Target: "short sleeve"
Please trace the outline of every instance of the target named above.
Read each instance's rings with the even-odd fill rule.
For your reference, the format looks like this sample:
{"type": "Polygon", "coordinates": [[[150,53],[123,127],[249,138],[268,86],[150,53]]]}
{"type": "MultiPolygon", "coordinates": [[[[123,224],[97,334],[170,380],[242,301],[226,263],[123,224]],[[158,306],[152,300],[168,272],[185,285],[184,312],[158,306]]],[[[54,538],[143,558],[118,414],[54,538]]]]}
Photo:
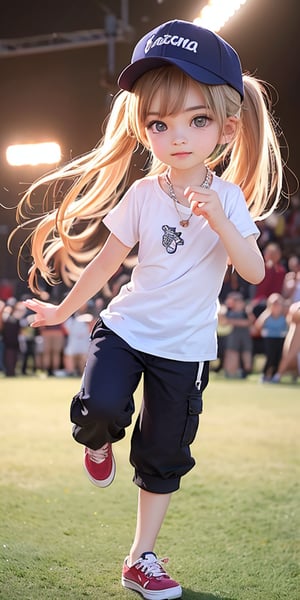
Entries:
{"type": "Polygon", "coordinates": [[[125,194],[118,204],[107,214],[103,220],[103,222],[108,229],[125,245],[132,248],[139,240],[139,229],[140,211],[135,184],[133,184],[125,194]]]}
{"type": "Polygon", "coordinates": [[[253,235],[257,238],[259,237],[260,233],[249,212],[243,192],[237,185],[231,185],[231,190],[229,195],[225,194],[225,200],[224,209],[227,216],[243,237],[247,237],[253,235]]]}

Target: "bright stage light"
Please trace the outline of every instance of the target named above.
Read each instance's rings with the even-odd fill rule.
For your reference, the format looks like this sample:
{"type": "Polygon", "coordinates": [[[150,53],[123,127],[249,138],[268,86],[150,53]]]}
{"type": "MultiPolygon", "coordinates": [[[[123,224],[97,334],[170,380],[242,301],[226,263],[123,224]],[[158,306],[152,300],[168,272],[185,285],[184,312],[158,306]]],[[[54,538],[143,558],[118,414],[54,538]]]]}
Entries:
{"type": "Polygon", "coordinates": [[[58,163],[61,158],[61,150],[59,145],[55,142],[48,142],[44,143],[22,144],[16,145],[12,145],[7,148],[6,153],[7,162],[12,166],[21,166],[26,165],[35,166],[41,164],[51,164],[58,163]]]}
{"type": "Polygon", "coordinates": [[[211,30],[216,32],[220,30],[224,25],[243,4],[245,4],[246,0],[226,0],[226,2],[223,0],[211,0],[208,4],[203,7],[198,18],[194,19],[195,24],[211,30]]]}

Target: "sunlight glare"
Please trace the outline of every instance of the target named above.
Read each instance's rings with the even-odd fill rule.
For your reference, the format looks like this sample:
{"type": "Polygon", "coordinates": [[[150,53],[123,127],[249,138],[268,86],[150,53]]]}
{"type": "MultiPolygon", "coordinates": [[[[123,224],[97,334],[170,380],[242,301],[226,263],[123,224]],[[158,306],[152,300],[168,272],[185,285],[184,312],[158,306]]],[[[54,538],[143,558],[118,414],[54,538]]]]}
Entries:
{"type": "Polygon", "coordinates": [[[210,0],[209,3],[204,6],[200,13],[200,16],[193,21],[195,24],[208,29],[216,32],[220,30],[224,25],[241,7],[248,0],[227,0],[225,3],[224,0],[210,0]]]}
{"type": "Polygon", "coordinates": [[[7,162],[12,166],[21,166],[26,165],[35,166],[41,164],[52,164],[60,162],[61,156],[61,150],[59,145],[55,142],[47,142],[43,143],[38,143],[26,144],[12,145],[7,148],[6,153],[7,162]]]}

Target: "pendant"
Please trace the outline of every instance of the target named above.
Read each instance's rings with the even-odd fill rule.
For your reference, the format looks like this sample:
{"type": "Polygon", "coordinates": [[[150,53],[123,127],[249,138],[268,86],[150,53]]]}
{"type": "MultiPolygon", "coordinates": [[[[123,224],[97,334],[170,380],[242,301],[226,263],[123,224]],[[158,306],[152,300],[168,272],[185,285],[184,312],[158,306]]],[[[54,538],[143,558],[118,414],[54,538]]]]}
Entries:
{"type": "Polygon", "coordinates": [[[189,226],[189,220],[182,220],[181,219],[180,224],[183,228],[185,228],[189,226]]]}

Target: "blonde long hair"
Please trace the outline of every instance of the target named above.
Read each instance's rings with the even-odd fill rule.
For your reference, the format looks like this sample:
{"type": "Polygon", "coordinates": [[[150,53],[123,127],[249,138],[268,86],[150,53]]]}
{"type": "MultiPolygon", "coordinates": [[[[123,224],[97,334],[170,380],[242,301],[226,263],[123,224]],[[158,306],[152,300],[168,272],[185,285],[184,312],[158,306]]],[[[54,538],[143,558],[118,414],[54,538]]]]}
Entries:
{"type": "MultiPolygon", "coordinates": [[[[119,200],[128,184],[133,155],[138,148],[149,150],[145,132],[145,122],[153,97],[159,93],[161,117],[180,111],[190,85],[200,87],[209,108],[217,118],[221,132],[227,116],[237,116],[238,125],[235,137],[229,145],[216,148],[212,156],[207,158],[206,163],[211,169],[220,168],[222,178],[240,186],[244,193],[250,212],[255,219],[263,218],[273,212],[279,202],[282,185],[282,162],[276,124],[273,120],[268,92],[264,84],[251,76],[244,75],[245,96],[242,105],[239,94],[228,85],[212,86],[201,84],[193,80],[175,66],[166,66],[148,72],[137,81],[132,92],[121,91],[115,96],[111,112],[106,124],[105,134],[97,147],[87,154],[34,182],[29,188],[19,203],[17,213],[18,229],[32,226],[32,230],[23,246],[30,240],[33,263],[29,271],[28,284],[33,291],[39,292],[39,275],[50,284],[56,284],[60,278],[70,287],[78,277],[83,268],[98,252],[103,242],[99,233],[99,226],[104,216],[119,200]],[[46,187],[41,204],[36,192],[46,187]]],[[[168,167],[150,155],[146,176],[163,173],[168,167]]]]}

